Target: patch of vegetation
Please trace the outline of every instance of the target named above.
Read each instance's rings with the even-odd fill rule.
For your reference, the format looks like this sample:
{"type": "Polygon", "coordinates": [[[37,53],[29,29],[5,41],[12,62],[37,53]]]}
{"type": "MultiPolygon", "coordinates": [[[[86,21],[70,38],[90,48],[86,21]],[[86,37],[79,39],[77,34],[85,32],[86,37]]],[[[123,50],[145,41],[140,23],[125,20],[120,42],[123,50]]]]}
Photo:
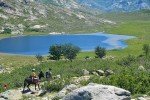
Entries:
{"type": "Polygon", "coordinates": [[[39,65],[34,66],[30,65],[31,66],[25,66],[21,68],[18,68],[14,70],[10,73],[0,74],[0,78],[1,84],[0,91],[4,91],[3,86],[3,84],[9,84],[9,88],[13,88],[18,87],[22,84],[25,78],[26,77],[30,75],[32,69],[35,68],[37,72],[41,70],[45,71],[44,72],[49,68],[53,69],[52,70],[53,76],[58,75],[58,73],[61,77],[61,79],[55,79],[50,83],[45,83],[44,88],[48,89],[46,90],[58,91],[62,89],[66,84],[71,84],[71,81],[72,77],[78,77],[83,75],[82,73],[82,69],[86,69],[91,72],[94,70],[102,69],[103,70],[110,69],[114,71],[114,74],[106,77],[100,78],[97,76],[93,76],[89,81],[83,82],[82,81],[82,85],[85,85],[89,83],[90,82],[99,83],[103,84],[112,85],[123,88],[128,90],[133,94],[144,94],[149,93],[150,88],[149,83],[150,83],[149,60],[147,60],[148,58],[141,56],[143,57],[138,56],[138,57],[127,56],[125,60],[121,60],[121,64],[120,64],[117,62],[118,60],[105,59],[101,59],[95,58],[88,61],[89,60],[81,60],[77,59],[72,61],[72,62],[63,60],[52,62],[51,61],[42,63],[39,65]],[[139,66],[142,64],[144,66],[145,70],[139,70],[139,66]],[[130,66],[131,67],[126,67],[126,65],[130,66]],[[123,65],[122,64],[125,64],[125,66],[123,65]],[[141,61],[142,59],[142,63],[141,61]]]}
{"type": "Polygon", "coordinates": [[[38,61],[38,62],[42,62],[44,58],[42,55],[38,54],[35,56],[38,61]]]}
{"type": "Polygon", "coordinates": [[[6,34],[11,34],[12,30],[9,28],[4,28],[4,31],[1,33],[6,34]]]}
{"type": "Polygon", "coordinates": [[[95,54],[98,56],[96,57],[103,58],[106,54],[106,49],[98,46],[98,47],[95,48],[95,54]]]}
{"type": "Polygon", "coordinates": [[[76,54],[79,53],[80,49],[79,47],[72,45],[74,44],[70,44],[58,45],[57,44],[55,45],[50,46],[49,50],[49,54],[50,54],[48,57],[49,59],[58,60],[62,57],[60,56],[64,56],[66,60],[67,59],[71,61],[74,59],[76,59],[74,58],[78,55],[76,54]]]}

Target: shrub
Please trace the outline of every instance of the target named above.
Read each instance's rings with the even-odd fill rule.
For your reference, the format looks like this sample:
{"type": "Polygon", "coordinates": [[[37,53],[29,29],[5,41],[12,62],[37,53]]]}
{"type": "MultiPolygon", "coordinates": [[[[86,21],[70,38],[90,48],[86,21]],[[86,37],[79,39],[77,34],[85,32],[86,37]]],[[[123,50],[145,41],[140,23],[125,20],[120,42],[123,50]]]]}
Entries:
{"type": "Polygon", "coordinates": [[[118,64],[122,66],[131,66],[132,63],[136,61],[136,58],[134,56],[130,55],[126,56],[128,57],[124,57],[116,62],[118,63],[118,64]]]}
{"type": "Polygon", "coordinates": [[[65,58],[70,60],[71,62],[74,58],[75,60],[75,58],[77,55],[78,52],[79,54],[80,48],[71,44],[66,44],[62,46],[62,53],[65,58]]]}
{"type": "Polygon", "coordinates": [[[50,53],[49,58],[50,60],[52,58],[54,60],[59,60],[62,54],[62,46],[60,45],[56,45],[58,44],[50,46],[49,51],[49,55],[50,53]]]}
{"type": "Polygon", "coordinates": [[[148,44],[144,44],[143,46],[143,50],[145,54],[146,58],[148,58],[150,53],[150,45],[148,44]]]}
{"type": "Polygon", "coordinates": [[[69,85],[69,80],[67,79],[58,79],[54,80],[49,83],[50,82],[45,82],[44,84],[44,88],[48,91],[59,91],[64,88],[68,83],[69,85]]]}
{"type": "Polygon", "coordinates": [[[106,54],[106,49],[98,46],[95,48],[95,53],[97,56],[97,57],[101,58],[105,56],[106,54]]]}
{"type": "Polygon", "coordinates": [[[39,62],[43,61],[43,57],[44,58],[42,55],[38,54],[35,56],[39,62]]]}
{"type": "Polygon", "coordinates": [[[9,28],[4,28],[4,29],[3,33],[6,34],[11,34],[12,30],[9,28]]]}

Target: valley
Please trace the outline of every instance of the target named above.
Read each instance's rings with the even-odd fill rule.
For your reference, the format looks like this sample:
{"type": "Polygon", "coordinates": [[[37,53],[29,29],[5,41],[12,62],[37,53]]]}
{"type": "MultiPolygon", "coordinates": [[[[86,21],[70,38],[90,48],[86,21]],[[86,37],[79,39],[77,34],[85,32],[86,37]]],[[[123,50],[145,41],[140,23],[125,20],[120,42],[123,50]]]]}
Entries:
{"type": "MultiPolygon", "coordinates": [[[[138,97],[143,97],[148,98],[150,95],[150,72],[150,48],[150,8],[150,4],[149,0],[137,0],[133,1],[129,0],[110,0],[110,2],[103,0],[99,1],[99,0],[50,0],[0,0],[0,39],[17,36],[43,35],[54,34],[82,34],[103,32],[108,34],[121,35],[135,36],[136,38],[131,39],[124,41],[128,45],[125,49],[120,49],[106,50],[106,54],[103,58],[99,58],[94,50],[93,51],[79,52],[76,57],[72,60],[66,59],[64,55],[61,55],[59,60],[51,59],[50,54],[46,55],[39,55],[39,57],[42,57],[42,60],[37,58],[37,55],[20,55],[0,53],[0,92],[6,91],[3,87],[4,84],[8,84],[8,90],[19,88],[23,86],[24,79],[30,75],[32,69],[34,68],[37,74],[41,69],[44,73],[50,68],[52,69],[53,81],[49,84],[45,81],[45,77],[42,81],[42,90],[47,91],[48,94],[44,96],[49,96],[54,93],[55,94],[59,93],[66,85],[74,84],[82,88],[82,86],[88,86],[89,83],[94,83],[106,85],[110,85],[125,89],[131,92],[126,96],[130,97],[126,100],[139,100],[138,97]],[[71,81],[75,78],[80,82],[71,81]],[[56,76],[60,76],[61,78],[56,79],[56,76]],[[107,76],[108,70],[110,75],[107,76]],[[146,43],[146,49],[144,48],[146,43]],[[49,89],[51,91],[49,94],[49,89]]],[[[31,93],[31,97],[22,96],[22,100],[27,100],[30,98],[35,99],[31,93]]],[[[65,96],[72,91],[68,91],[64,96],[65,96]]],[[[59,100],[57,97],[52,100],[59,100]]]]}

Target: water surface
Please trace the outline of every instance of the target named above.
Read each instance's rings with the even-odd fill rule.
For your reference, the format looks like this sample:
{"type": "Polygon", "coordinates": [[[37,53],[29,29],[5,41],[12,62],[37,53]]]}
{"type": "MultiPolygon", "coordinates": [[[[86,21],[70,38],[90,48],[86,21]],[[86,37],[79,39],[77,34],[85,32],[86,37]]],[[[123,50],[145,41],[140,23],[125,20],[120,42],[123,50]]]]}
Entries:
{"type": "Polygon", "coordinates": [[[116,49],[122,49],[128,46],[127,45],[127,44],[123,41],[127,39],[134,38],[131,36],[119,35],[115,35],[103,33],[93,33],[91,34],[75,34],[71,35],[67,34],[61,35],[44,35],[28,36],[24,36],[14,37],[2,39],[0,41],[0,53],[18,54],[27,55],[35,55],[39,54],[43,55],[44,54],[48,54],[49,47],[52,45],[57,44],[62,44],[71,43],[75,45],[80,47],[82,51],[92,51],[94,50],[96,46],[100,46],[106,48],[107,50],[116,49]]]}

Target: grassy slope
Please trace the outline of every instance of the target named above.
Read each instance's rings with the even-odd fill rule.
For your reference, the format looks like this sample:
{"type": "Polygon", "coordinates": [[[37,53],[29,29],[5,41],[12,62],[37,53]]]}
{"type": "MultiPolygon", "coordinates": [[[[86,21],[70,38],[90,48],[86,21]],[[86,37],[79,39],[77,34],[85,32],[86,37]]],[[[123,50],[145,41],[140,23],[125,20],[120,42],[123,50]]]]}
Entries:
{"type": "MultiPolygon", "coordinates": [[[[119,13],[105,14],[100,17],[106,17],[104,18],[109,19],[117,22],[119,24],[109,27],[111,26],[107,26],[107,25],[103,27],[103,30],[107,33],[115,34],[126,35],[136,36],[136,38],[131,40],[127,40],[126,42],[128,45],[128,47],[122,50],[116,50],[108,51],[109,56],[110,55],[113,55],[119,57],[121,57],[130,54],[134,55],[138,55],[142,54],[142,49],[143,44],[149,44],[150,42],[150,11],[140,11],[142,12],[127,13],[123,13],[117,14],[119,13]]],[[[84,57],[88,55],[93,57],[95,55],[91,53],[93,52],[87,52],[79,55],[79,57],[84,57]]]]}
{"type": "Polygon", "coordinates": [[[131,40],[128,40],[127,42],[129,46],[125,49],[121,50],[111,51],[109,52],[110,54],[121,55],[121,56],[129,54],[138,55],[140,55],[142,53],[142,49],[141,49],[144,43],[145,45],[146,43],[149,44],[150,42],[150,21],[137,21],[135,22],[128,22],[124,23],[119,26],[108,30],[109,33],[117,34],[116,33],[127,35],[131,35],[136,36],[136,38],[131,40]]]}

